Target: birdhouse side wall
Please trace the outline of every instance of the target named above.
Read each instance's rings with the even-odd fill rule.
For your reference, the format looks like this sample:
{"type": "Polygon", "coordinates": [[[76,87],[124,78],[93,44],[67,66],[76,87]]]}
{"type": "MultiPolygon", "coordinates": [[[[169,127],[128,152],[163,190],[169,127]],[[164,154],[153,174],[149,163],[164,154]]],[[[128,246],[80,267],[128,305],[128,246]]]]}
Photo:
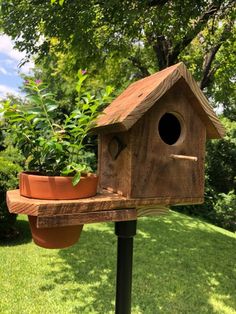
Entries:
{"type": "MultiPolygon", "coordinates": [[[[171,204],[182,204],[199,203],[199,198],[203,199],[204,191],[204,169],[206,128],[184,93],[184,89],[178,88],[181,86],[177,85],[169,90],[131,129],[131,153],[132,157],[131,164],[131,190],[130,197],[139,198],[153,198],[168,199],[171,204]],[[159,122],[165,113],[169,113],[177,117],[181,127],[181,133],[179,138],[176,143],[170,145],[164,142],[160,135],[159,128],[159,122]],[[171,155],[186,156],[186,159],[173,159],[171,155]],[[197,161],[192,158],[187,159],[187,157],[196,157],[197,161]]],[[[167,133],[172,132],[176,129],[170,124],[167,133]]]]}
{"type": "Polygon", "coordinates": [[[109,190],[127,197],[129,197],[130,193],[131,181],[131,164],[130,141],[130,132],[120,132],[122,133],[100,134],[99,137],[99,170],[98,168],[99,176],[99,188],[109,190]],[[116,144],[119,146],[118,148],[116,144]]]}

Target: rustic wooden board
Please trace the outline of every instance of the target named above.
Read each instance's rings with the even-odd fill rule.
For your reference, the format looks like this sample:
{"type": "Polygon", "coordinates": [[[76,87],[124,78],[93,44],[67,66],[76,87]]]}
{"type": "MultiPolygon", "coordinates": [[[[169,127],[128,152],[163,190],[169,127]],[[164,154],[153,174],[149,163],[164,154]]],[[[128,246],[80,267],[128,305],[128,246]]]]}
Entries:
{"type": "Polygon", "coordinates": [[[37,216],[48,216],[91,212],[106,211],[117,209],[125,209],[143,207],[151,205],[169,205],[174,204],[182,204],[203,203],[203,198],[190,198],[187,200],[186,198],[172,199],[170,197],[166,197],[154,199],[149,198],[147,199],[128,199],[119,195],[105,191],[103,193],[91,198],[68,201],[52,201],[32,199],[20,196],[19,190],[7,191],[7,202],[10,213],[23,214],[37,216]]]}
{"type": "Polygon", "coordinates": [[[79,213],[63,215],[45,216],[38,216],[37,221],[37,228],[49,228],[63,226],[69,226],[81,224],[87,224],[94,223],[124,221],[135,220],[139,217],[154,216],[166,215],[169,211],[169,208],[163,206],[159,207],[155,205],[156,206],[151,206],[135,209],[120,209],[108,211],[103,211],[83,213],[79,213]]]}
{"type": "Polygon", "coordinates": [[[124,221],[135,220],[141,216],[160,215],[167,214],[169,210],[168,208],[161,206],[147,207],[145,206],[141,208],[131,208],[137,206],[138,203],[148,203],[137,200],[127,200],[122,196],[105,191],[100,195],[95,196],[91,202],[91,198],[69,201],[58,201],[31,199],[20,196],[19,190],[7,191],[7,202],[10,212],[15,213],[37,216],[37,228],[47,228],[63,226],[69,226],[90,223],[124,221]]]}
{"type": "Polygon", "coordinates": [[[207,138],[220,138],[224,137],[225,133],[225,129],[218,118],[213,109],[210,105],[207,99],[201,90],[191,74],[183,63],[179,63],[178,70],[185,82],[186,93],[189,95],[190,102],[194,107],[194,108],[198,110],[203,121],[206,125],[207,131],[207,138]],[[192,93],[189,92],[191,89],[192,93]]]}
{"type": "Polygon", "coordinates": [[[129,130],[166,92],[180,80],[184,81],[186,86],[186,91],[189,95],[189,99],[192,99],[193,105],[200,113],[207,130],[207,138],[220,138],[224,136],[225,130],[199,87],[183,63],[179,63],[136,82],[132,84],[106,108],[102,114],[98,117],[94,131],[99,132],[121,132],[129,130]]]}
{"type": "Polygon", "coordinates": [[[37,221],[37,228],[44,228],[64,226],[69,226],[81,224],[86,224],[102,222],[111,222],[122,221],[137,220],[137,209],[122,209],[120,210],[115,210],[95,212],[81,213],[77,213],[64,215],[44,216],[38,216],[37,221]]]}
{"type": "MultiPolygon", "coordinates": [[[[185,95],[184,90],[175,85],[158,101],[158,105],[151,108],[133,127],[130,131],[132,160],[131,165],[132,169],[131,174],[131,189],[130,198],[144,198],[167,197],[175,199],[187,197],[187,202],[189,197],[193,197],[204,198],[204,167],[205,151],[206,131],[203,123],[192,107],[189,103],[185,95]],[[171,145],[166,144],[160,137],[158,129],[159,119],[167,112],[176,114],[181,122],[182,126],[182,133],[179,139],[175,144],[171,145]],[[189,159],[174,159],[170,156],[174,155],[180,156],[194,156],[197,161],[189,159]]],[[[172,133],[171,126],[168,132],[172,133]]]]}
{"type": "Polygon", "coordinates": [[[113,192],[129,197],[130,193],[131,179],[131,158],[130,145],[129,132],[123,132],[116,135],[118,137],[125,147],[121,152],[118,157],[114,160],[108,150],[109,144],[114,136],[114,134],[100,134],[99,150],[100,152],[98,164],[99,164],[99,176],[100,180],[99,184],[102,188],[109,189],[113,192]]]}

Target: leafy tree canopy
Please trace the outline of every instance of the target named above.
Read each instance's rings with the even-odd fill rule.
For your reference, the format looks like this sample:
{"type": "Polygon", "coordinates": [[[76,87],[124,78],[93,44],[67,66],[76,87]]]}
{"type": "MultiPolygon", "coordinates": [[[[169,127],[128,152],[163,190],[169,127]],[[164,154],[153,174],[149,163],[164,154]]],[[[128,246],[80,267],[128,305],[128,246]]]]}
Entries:
{"type": "Polygon", "coordinates": [[[70,81],[79,68],[88,68],[98,74],[101,79],[117,85],[122,85],[129,80],[146,76],[157,70],[162,69],[179,61],[183,60],[194,74],[202,89],[206,89],[214,98],[215,103],[220,102],[223,106],[228,117],[235,113],[234,105],[236,97],[233,85],[235,81],[234,65],[236,60],[234,51],[235,47],[235,9],[233,0],[201,0],[195,1],[169,0],[136,0],[132,1],[122,0],[92,0],[88,1],[66,0],[2,0],[2,21],[1,26],[8,35],[15,39],[18,49],[26,51],[28,55],[37,54],[38,58],[55,76],[60,73],[70,81]]]}

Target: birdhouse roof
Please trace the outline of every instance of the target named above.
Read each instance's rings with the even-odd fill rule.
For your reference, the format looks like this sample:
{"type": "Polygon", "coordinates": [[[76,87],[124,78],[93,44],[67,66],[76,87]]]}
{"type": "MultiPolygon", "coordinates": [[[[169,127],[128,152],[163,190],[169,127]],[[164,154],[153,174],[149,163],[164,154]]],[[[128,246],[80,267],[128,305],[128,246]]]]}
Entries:
{"type": "Polygon", "coordinates": [[[222,125],[196,82],[184,64],[181,62],[133,83],[110,104],[97,119],[95,129],[94,127],[95,132],[117,132],[129,130],[162,96],[177,82],[181,82],[181,86],[189,100],[204,123],[207,131],[207,138],[220,138],[224,136],[224,129],[222,125]]]}

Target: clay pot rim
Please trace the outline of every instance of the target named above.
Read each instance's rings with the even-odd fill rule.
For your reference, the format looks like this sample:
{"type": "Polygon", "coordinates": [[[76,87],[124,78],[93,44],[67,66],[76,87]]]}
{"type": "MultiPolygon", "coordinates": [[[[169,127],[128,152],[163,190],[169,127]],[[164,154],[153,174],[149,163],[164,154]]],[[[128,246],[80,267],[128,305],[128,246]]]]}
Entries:
{"type": "MultiPolygon", "coordinates": [[[[62,176],[46,175],[39,173],[41,172],[33,171],[24,171],[20,172],[20,175],[24,175],[38,177],[42,177],[46,179],[52,178],[56,178],[58,180],[63,180],[67,179],[72,180],[73,178],[73,176],[62,176]]],[[[95,173],[84,173],[82,174],[81,175],[81,180],[91,177],[91,178],[95,178],[99,176],[95,173]]]]}

